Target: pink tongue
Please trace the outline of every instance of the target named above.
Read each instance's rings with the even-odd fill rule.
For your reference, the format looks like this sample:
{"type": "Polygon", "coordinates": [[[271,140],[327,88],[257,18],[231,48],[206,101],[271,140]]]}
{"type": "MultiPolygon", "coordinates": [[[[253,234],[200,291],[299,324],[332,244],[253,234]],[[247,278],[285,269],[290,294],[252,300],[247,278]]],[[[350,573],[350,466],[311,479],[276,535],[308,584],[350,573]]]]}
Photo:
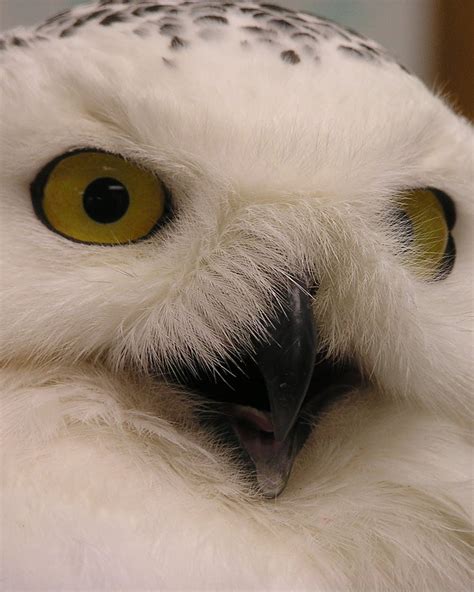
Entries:
{"type": "Polygon", "coordinates": [[[282,441],[275,441],[273,425],[270,413],[247,406],[233,405],[231,422],[242,447],[252,460],[255,466],[258,485],[265,497],[274,498],[282,491],[287,481],[295,455],[292,436],[282,441]]]}
{"type": "Polygon", "coordinates": [[[271,434],[274,432],[273,424],[270,412],[259,410],[248,406],[234,405],[233,410],[234,417],[249,424],[257,430],[271,434]]]}

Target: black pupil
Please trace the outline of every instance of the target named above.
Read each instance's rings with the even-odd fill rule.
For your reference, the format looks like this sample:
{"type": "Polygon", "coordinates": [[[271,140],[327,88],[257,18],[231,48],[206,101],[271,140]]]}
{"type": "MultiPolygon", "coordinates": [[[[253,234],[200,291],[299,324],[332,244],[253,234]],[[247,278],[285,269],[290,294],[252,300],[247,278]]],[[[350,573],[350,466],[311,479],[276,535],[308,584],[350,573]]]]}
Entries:
{"type": "Polygon", "coordinates": [[[107,224],[115,222],[122,218],[127,211],[129,206],[129,195],[127,189],[121,182],[113,178],[104,177],[96,179],[86,187],[83,196],[83,205],[84,209],[90,218],[99,223],[107,224]]]}

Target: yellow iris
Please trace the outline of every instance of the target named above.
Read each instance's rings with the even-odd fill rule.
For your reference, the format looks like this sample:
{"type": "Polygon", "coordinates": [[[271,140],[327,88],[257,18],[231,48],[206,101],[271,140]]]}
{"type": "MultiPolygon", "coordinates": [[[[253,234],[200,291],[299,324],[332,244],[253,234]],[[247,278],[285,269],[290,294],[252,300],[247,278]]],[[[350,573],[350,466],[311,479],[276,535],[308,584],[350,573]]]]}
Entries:
{"type": "Polygon", "coordinates": [[[443,268],[446,261],[450,236],[450,230],[443,207],[435,193],[429,189],[416,189],[408,192],[400,199],[399,206],[409,223],[409,234],[411,239],[410,250],[410,265],[419,273],[424,276],[436,276],[443,268]]]}
{"type": "Polygon", "coordinates": [[[113,245],[133,242],[145,237],[151,232],[164,215],[166,207],[166,192],[161,182],[151,173],[131,163],[116,155],[97,151],[80,151],[57,159],[40,173],[32,187],[33,196],[36,211],[49,227],[65,237],[81,242],[97,244],[113,245]]]}

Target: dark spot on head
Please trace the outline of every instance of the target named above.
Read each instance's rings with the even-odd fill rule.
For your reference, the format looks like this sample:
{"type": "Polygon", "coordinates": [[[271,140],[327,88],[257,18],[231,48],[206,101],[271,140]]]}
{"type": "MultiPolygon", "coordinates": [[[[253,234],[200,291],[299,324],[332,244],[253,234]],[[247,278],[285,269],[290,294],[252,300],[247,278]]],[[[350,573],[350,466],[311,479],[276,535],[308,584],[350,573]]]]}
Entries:
{"type": "Polygon", "coordinates": [[[54,23],[61,23],[66,21],[70,15],[70,10],[65,10],[49,18],[44,21],[43,25],[48,25],[54,23]]]}
{"type": "Polygon", "coordinates": [[[224,17],[219,15],[204,15],[199,17],[194,20],[195,23],[209,23],[211,22],[217,24],[228,24],[228,20],[224,17]]]}
{"type": "Polygon", "coordinates": [[[329,33],[326,27],[315,25],[301,25],[304,30],[305,28],[305,31],[309,31],[314,34],[316,35],[320,35],[326,39],[329,39],[330,35],[334,35],[334,31],[330,30],[329,33]]]}
{"type": "Polygon", "coordinates": [[[127,22],[127,17],[122,13],[116,13],[108,16],[104,18],[99,22],[103,26],[109,26],[115,23],[123,22],[127,22]]]}
{"type": "Polygon", "coordinates": [[[162,58],[163,63],[168,67],[173,68],[177,67],[173,61],[163,57],[162,58]]]}
{"type": "Polygon", "coordinates": [[[283,51],[280,55],[283,61],[290,64],[298,64],[301,60],[297,53],[295,51],[291,50],[285,50],[287,51],[283,51]]]}
{"type": "Polygon", "coordinates": [[[403,71],[409,75],[411,76],[413,74],[402,64],[398,63],[398,65],[402,70],[403,71]]]}
{"type": "Polygon", "coordinates": [[[149,35],[149,29],[147,29],[144,27],[139,27],[133,30],[133,32],[134,34],[139,36],[141,37],[145,37],[149,35]]]}
{"type": "Polygon", "coordinates": [[[171,6],[167,5],[164,5],[157,4],[153,5],[145,6],[142,9],[142,14],[150,13],[154,13],[168,9],[171,6]]]}
{"type": "Polygon", "coordinates": [[[360,45],[364,50],[365,55],[369,58],[369,59],[374,60],[378,58],[382,58],[382,53],[379,51],[374,47],[370,47],[370,45],[366,45],[365,43],[361,43],[360,45]]]}
{"type": "Polygon", "coordinates": [[[269,15],[271,14],[264,12],[256,12],[253,14],[253,18],[258,19],[260,19],[271,16],[269,15]]]}
{"type": "Polygon", "coordinates": [[[74,27],[73,26],[65,29],[60,33],[59,37],[62,38],[70,37],[70,36],[74,35],[75,31],[74,27]]]}
{"type": "Polygon", "coordinates": [[[311,34],[316,36],[316,37],[325,39],[328,40],[335,34],[332,32],[322,28],[320,29],[313,27],[305,26],[304,24],[304,29],[311,32],[311,34]]]}
{"type": "Polygon", "coordinates": [[[375,55],[380,56],[380,52],[375,48],[368,45],[364,43],[360,43],[360,46],[369,52],[374,54],[375,55]]]}
{"type": "Polygon", "coordinates": [[[72,24],[72,27],[76,28],[80,27],[86,23],[87,21],[88,20],[84,17],[82,17],[78,19],[72,24]]]}
{"type": "Polygon", "coordinates": [[[307,23],[307,20],[304,19],[299,16],[295,15],[291,15],[291,17],[292,21],[300,23],[307,23]]]}
{"type": "Polygon", "coordinates": [[[175,50],[183,48],[187,46],[188,44],[186,41],[181,38],[177,36],[174,36],[171,40],[170,44],[170,48],[175,50]]]}
{"type": "Polygon", "coordinates": [[[27,45],[26,41],[16,36],[12,38],[12,43],[14,46],[21,47],[26,47],[27,45]]]}
{"type": "Polygon", "coordinates": [[[286,20],[282,19],[273,19],[267,22],[267,24],[272,25],[278,28],[287,30],[290,29],[294,29],[295,27],[293,24],[286,20]]]}
{"type": "Polygon", "coordinates": [[[89,21],[97,18],[107,13],[109,11],[106,9],[101,9],[93,12],[89,14],[84,16],[81,20],[85,21],[89,21]]]}
{"type": "Polygon", "coordinates": [[[244,26],[243,25],[242,30],[246,31],[246,32],[258,35],[262,35],[262,34],[275,36],[276,35],[277,35],[276,31],[271,30],[256,26],[244,26]]]}
{"type": "Polygon", "coordinates": [[[242,29],[248,32],[257,34],[261,34],[265,32],[265,29],[261,27],[255,26],[243,26],[242,29]]]}
{"type": "Polygon", "coordinates": [[[240,11],[244,14],[251,14],[259,11],[257,10],[259,9],[254,8],[240,7],[240,11]]]}
{"type": "Polygon", "coordinates": [[[354,40],[348,35],[340,29],[336,29],[335,31],[337,35],[346,41],[350,42],[354,40]]]}
{"type": "Polygon", "coordinates": [[[364,54],[362,52],[355,48],[347,46],[343,46],[342,45],[338,46],[338,50],[358,58],[364,58],[364,54]]]}
{"type": "Polygon", "coordinates": [[[165,23],[160,26],[160,32],[165,35],[174,35],[174,34],[179,32],[181,28],[177,25],[173,23],[165,23]]]}
{"type": "Polygon", "coordinates": [[[227,12],[225,8],[221,5],[213,4],[197,4],[196,6],[192,8],[192,14],[204,11],[208,12],[211,10],[217,12],[221,12],[225,13],[227,12]]]}
{"type": "Polygon", "coordinates": [[[317,43],[318,41],[317,37],[308,33],[300,32],[298,32],[291,35],[292,40],[293,39],[310,40],[317,43]]]}
{"type": "Polygon", "coordinates": [[[264,3],[260,5],[262,8],[269,9],[273,11],[280,12],[290,13],[293,12],[289,10],[280,6],[269,3],[264,3]]]}

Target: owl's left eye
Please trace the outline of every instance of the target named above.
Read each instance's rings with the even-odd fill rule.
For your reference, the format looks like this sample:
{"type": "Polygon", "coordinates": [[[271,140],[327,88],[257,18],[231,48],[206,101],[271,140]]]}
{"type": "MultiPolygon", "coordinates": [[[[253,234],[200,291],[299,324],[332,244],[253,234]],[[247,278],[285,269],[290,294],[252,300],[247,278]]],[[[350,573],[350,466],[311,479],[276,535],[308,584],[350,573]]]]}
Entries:
{"type": "Polygon", "coordinates": [[[65,154],[55,159],[42,169],[30,187],[34,209],[39,218],[47,227],[65,237],[75,241],[91,244],[112,245],[125,244],[145,238],[165,219],[168,208],[168,195],[165,187],[155,175],[117,155],[93,150],[83,150],[65,154]]]}
{"type": "Polygon", "coordinates": [[[430,279],[437,280],[446,277],[452,270],[455,259],[455,244],[451,234],[455,221],[455,209],[454,204],[450,197],[440,190],[432,188],[420,188],[408,191],[400,198],[393,212],[392,220],[403,245],[403,249],[407,257],[407,262],[414,272],[424,279],[430,279]]]}

